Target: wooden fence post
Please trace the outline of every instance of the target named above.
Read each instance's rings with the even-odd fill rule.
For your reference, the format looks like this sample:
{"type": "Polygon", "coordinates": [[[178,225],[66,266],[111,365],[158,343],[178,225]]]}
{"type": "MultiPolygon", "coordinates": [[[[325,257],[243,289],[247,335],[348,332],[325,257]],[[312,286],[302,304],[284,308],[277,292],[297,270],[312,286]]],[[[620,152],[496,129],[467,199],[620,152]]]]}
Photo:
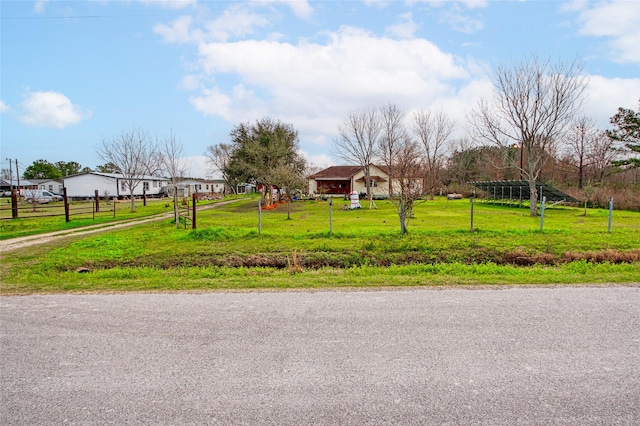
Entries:
{"type": "Polygon", "coordinates": [[[64,206],[65,214],[65,218],[66,222],[69,222],[70,220],[70,212],[68,199],[67,192],[67,188],[65,187],[64,186],[63,191],[64,206]]]}
{"type": "Polygon", "coordinates": [[[193,208],[192,217],[192,229],[196,229],[196,207],[197,197],[197,193],[193,193],[195,194],[192,194],[192,204],[193,208]]]}
{"type": "Polygon", "coordinates": [[[99,191],[97,190],[95,190],[95,212],[98,213],[99,211],[99,191]]]}
{"type": "Polygon", "coordinates": [[[18,218],[18,192],[15,190],[11,190],[11,194],[12,214],[12,218],[18,218]]]}

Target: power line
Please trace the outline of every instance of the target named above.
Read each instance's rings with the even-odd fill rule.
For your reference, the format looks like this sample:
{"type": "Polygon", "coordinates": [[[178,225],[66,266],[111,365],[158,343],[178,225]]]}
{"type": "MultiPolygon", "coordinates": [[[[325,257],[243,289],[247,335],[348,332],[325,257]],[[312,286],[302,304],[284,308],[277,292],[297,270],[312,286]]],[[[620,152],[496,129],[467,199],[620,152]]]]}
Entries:
{"type": "Polygon", "coordinates": [[[4,16],[0,17],[0,20],[55,20],[78,19],[93,19],[116,18],[128,18],[151,17],[172,17],[177,15],[175,14],[136,14],[134,15],[85,15],[63,16],[4,16]]]}

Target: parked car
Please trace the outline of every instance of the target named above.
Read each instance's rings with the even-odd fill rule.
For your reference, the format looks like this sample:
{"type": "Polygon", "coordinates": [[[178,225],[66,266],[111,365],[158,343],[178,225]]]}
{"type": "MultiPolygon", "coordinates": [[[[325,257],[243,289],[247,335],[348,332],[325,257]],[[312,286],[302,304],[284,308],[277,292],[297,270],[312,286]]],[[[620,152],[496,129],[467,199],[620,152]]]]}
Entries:
{"type": "Polygon", "coordinates": [[[58,201],[62,201],[63,197],[46,190],[32,189],[20,189],[20,195],[26,200],[24,201],[32,203],[35,202],[43,204],[58,201]]]}

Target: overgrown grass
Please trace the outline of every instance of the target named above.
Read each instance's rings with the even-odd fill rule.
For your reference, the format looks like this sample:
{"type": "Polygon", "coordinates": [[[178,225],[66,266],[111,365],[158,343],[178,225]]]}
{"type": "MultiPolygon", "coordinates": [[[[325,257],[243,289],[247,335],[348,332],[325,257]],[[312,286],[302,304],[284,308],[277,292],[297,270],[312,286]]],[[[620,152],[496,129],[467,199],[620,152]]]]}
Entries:
{"type": "Polygon", "coordinates": [[[340,201],[333,204],[333,234],[329,236],[329,204],[321,201],[304,201],[293,204],[292,220],[287,220],[286,206],[261,213],[262,230],[258,230],[257,199],[250,199],[203,211],[198,216],[198,230],[175,229],[168,220],[82,238],[77,237],[55,245],[34,247],[3,256],[0,293],[74,291],[121,291],[339,287],[507,284],[604,283],[640,282],[640,212],[614,211],[612,233],[607,233],[608,211],[591,209],[585,217],[582,209],[562,208],[547,209],[544,230],[540,231],[540,218],[529,217],[528,210],[481,203],[475,205],[475,232],[469,232],[469,200],[449,201],[438,199],[417,205],[406,236],[400,235],[395,207],[387,201],[377,201],[378,209],[342,210],[340,201]],[[90,272],[78,273],[79,267],[90,272]]]}

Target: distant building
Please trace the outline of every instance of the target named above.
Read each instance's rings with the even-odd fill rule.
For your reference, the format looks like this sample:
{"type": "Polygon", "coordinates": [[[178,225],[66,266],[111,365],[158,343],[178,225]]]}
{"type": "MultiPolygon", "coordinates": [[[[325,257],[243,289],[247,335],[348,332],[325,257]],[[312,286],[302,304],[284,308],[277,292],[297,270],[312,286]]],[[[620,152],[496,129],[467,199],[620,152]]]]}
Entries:
{"type": "Polygon", "coordinates": [[[113,197],[120,198],[134,196],[141,196],[145,194],[148,196],[158,196],[166,194],[168,181],[165,177],[151,176],[145,176],[134,190],[132,195],[128,187],[127,182],[122,174],[93,172],[87,172],[69,176],[63,178],[63,184],[69,198],[93,198],[97,189],[99,197],[113,197]]]}
{"type": "MultiPolygon", "coordinates": [[[[349,194],[353,191],[360,193],[367,192],[364,167],[348,165],[349,166],[333,166],[316,173],[308,177],[310,195],[344,195],[349,194]]],[[[388,183],[389,175],[381,168],[372,164],[369,167],[370,180],[369,185],[374,196],[384,196],[388,195],[388,183]]]]}

